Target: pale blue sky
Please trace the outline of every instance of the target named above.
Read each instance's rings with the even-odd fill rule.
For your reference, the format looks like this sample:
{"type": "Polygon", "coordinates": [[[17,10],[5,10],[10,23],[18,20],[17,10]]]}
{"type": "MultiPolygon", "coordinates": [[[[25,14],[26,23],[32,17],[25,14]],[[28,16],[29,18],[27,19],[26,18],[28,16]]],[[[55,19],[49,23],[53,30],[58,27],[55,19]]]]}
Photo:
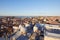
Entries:
{"type": "Polygon", "coordinates": [[[45,15],[50,16],[60,16],[60,0],[0,0],[0,16],[47,16],[45,15]]]}

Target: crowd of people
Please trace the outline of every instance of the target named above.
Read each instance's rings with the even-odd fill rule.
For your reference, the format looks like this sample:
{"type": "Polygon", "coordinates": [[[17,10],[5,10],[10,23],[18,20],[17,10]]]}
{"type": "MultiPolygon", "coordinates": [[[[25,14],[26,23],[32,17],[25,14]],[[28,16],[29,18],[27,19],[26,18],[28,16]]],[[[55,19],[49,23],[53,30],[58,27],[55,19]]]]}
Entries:
{"type": "MultiPolygon", "coordinates": [[[[39,40],[40,40],[40,37],[44,37],[44,25],[41,23],[45,22],[43,20],[43,18],[39,17],[31,17],[27,18],[23,17],[25,18],[21,18],[9,17],[2,17],[4,18],[0,18],[0,36],[2,37],[4,34],[5,32],[7,36],[10,34],[14,33],[14,31],[17,32],[14,30],[19,30],[20,31],[20,35],[22,35],[26,36],[26,34],[29,38],[29,40],[36,40],[34,39],[39,40]],[[14,27],[17,27],[17,29],[14,29],[14,27]]],[[[18,38],[16,39],[18,40],[18,38]]]]}
{"type": "MultiPolygon", "coordinates": [[[[19,27],[20,33],[21,35],[25,35],[29,34],[29,39],[31,40],[35,40],[34,36],[35,37],[39,37],[38,38],[41,36],[41,32],[42,33],[45,31],[43,30],[44,26],[40,26],[42,25],[38,22],[36,22],[36,23],[27,21],[25,22],[20,24],[19,27]]],[[[45,34],[42,35],[43,37],[44,35],[45,34]]],[[[39,40],[41,39],[36,39],[39,40]]]]}
{"type": "MultiPolygon", "coordinates": [[[[18,30],[20,33],[20,35],[22,35],[26,36],[27,35],[29,39],[30,40],[36,40],[34,39],[39,40],[42,38],[43,39],[42,37],[44,37],[44,26],[46,25],[43,25],[48,23],[49,25],[49,23],[52,24],[59,24],[60,20],[59,22],[59,17],[58,19],[54,18],[54,20],[52,19],[53,17],[50,18],[38,16],[32,17],[14,17],[8,16],[10,17],[4,16],[6,17],[1,17],[0,20],[0,37],[3,37],[5,35],[6,36],[7,34],[7,36],[12,34],[13,33],[17,32],[18,30]]],[[[17,40],[20,39],[22,38],[17,38],[17,40]]],[[[23,37],[23,39],[24,39],[24,38],[23,37]]]]}
{"type": "MultiPolygon", "coordinates": [[[[40,40],[40,38],[44,37],[44,26],[46,25],[43,25],[48,23],[49,24],[60,24],[60,21],[58,17],[58,19],[54,17],[53,17],[50,18],[45,16],[45,17],[38,16],[32,17],[16,17],[8,16],[10,17],[6,16],[5,17],[1,17],[0,20],[0,37],[3,37],[5,35],[6,36],[11,35],[11,34],[16,32],[19,31],[20,33],[20,35],[22,35],[26,36],[27,35],[29,39],[30,40],[36,40],[34,39],[39,40],[40,40]],[[54,21],[53,19],[54,18],[54,21]]],[[[19,39],[18,37],[17,40],[19,39]]],[[[21,38],[20,37],[20,39],[21,39],[21,38]]],[[[23,39],[24,39],[24,38],[23,37],[23,39]]]]}
{"type": "MultiPolygon", "coordinates": [[[[44,25],[43,25],[40,23],[40,20],[38,20],[37,18],[32,18],[31,20],[30,18],[26,18],[21,20],[20,24],[19,25],[18,29],[19,29],[20,32],[20,35],[23,35],[26,36],[27,35],[29,37],[29,40],[40,40],[40,39],[43,40],[44,37],[44,25]]],[[[21,40],[21,39],[17,39],[17,40],[21,40]]],[[[23,40],[23,39],[22,39],[23,40]]],[[[26,40],[27,40],[27,39],[26,40]]]]}

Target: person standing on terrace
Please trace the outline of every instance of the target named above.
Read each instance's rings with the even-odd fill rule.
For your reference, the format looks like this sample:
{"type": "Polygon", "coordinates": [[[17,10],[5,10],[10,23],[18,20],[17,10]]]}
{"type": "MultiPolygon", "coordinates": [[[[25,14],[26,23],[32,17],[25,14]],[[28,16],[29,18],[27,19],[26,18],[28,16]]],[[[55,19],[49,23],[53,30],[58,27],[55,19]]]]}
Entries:
{"type": "Polygon", "coordinates": [[[24,24],[20,24],[19,27],[21,36],[22,35],[26,35],[26,29],[24,24]]]}

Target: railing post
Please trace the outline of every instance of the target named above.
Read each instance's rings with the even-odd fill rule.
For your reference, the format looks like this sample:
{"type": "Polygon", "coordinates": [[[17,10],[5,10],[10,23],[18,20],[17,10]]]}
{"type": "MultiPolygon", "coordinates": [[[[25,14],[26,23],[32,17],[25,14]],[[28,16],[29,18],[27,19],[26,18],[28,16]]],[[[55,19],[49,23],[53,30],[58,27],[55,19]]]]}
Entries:
{"type": "Polygon", "coordinates": [[[6,33],[4,33],[4,36],[5,40],[8,40],[8,37],[6,33]]]}

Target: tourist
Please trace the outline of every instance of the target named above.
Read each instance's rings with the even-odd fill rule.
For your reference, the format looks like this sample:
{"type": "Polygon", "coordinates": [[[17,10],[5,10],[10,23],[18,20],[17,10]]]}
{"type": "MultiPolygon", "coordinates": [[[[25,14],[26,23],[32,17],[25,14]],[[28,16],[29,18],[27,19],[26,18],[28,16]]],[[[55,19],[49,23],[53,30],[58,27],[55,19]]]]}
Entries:
{"type": "Polygon", "coordinates": [[[19,27],[21,36],[22,35],[26,35],[26,29],[24,25],[25,24],[20,24],[19,27]]]}

